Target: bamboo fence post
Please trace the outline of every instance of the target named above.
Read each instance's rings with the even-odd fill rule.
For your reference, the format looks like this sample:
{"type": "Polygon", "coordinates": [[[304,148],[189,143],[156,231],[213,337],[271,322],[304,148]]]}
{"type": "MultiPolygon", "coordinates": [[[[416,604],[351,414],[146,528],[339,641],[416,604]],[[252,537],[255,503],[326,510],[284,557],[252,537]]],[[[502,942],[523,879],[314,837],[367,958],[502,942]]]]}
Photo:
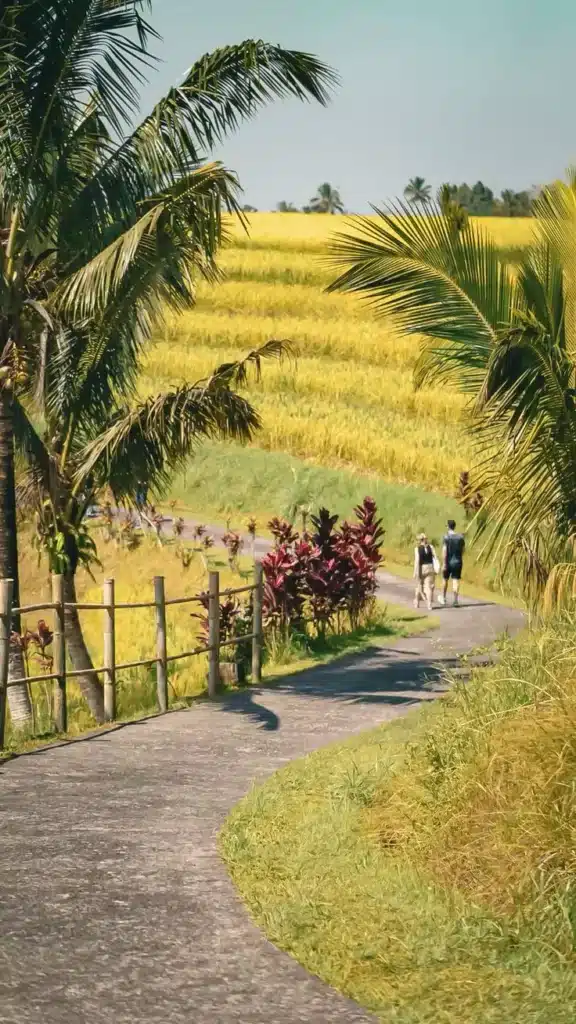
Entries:
{"type": "Polygon", "coordinates": [[[65,627],[64,614],[64,575],[52,575],[52,601],[56,606],[53,612],[53,671],[58,677],[55,681],[55,723],[58,733],[65,733],[67,729],[66,667],[65,627]]]}
{"type": "Polygon", "coordinates": [[[253,635],[252,644],[252,682],[260,684],[262,680],[263,629],[263,569],[261,561],[256,561],[254,567],[253,615],[252,630],[253,635]]]}
{"type": "Polygon", "coordinates": [[[12,579],[2,579],[0,583],[0,749],[4,748],[6,717],[7,695],[7,689],[9,670],[12,605],[14,584],[12,579]]]}
{"type": "Polygon", "coordinates": [[[220,681],[219,653],[220,633],[220,604],[219,572],[212,570],[209,574],[209,658],[208,685],[208,696],[213,699],[217,694],[220,681]]]}
{"type": "Polygon", "coordinates": [[[157,689],[157,700],[159,711],[165,713],[168,709],[168,674],[167,651],[166,610],[164,577],[158,575],[154,580],[154,595],[156,610],[156,642],[157,658],[156,667],[157,689]]]}
{"type": "Polygon", "coordinates": [[[106,721],[114,721],[116,713],[116,682],[115,625],[115,586],[114,579],[106,579],[103,586],[104,622],[103,647],[104,659],[104,717],[106,721]]]}

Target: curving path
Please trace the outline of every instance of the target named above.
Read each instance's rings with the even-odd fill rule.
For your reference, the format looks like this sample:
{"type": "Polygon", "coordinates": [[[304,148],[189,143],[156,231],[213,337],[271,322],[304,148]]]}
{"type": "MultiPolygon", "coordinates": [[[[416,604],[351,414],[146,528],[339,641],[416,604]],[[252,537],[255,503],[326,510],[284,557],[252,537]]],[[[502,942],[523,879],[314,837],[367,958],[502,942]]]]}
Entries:
{"type": "MultiPolygon", "coordinates": [[[[458,652],[490,642],[499,631],[520,626],[521,614],[497,606],[468,602],[462,608],[440,610],[440,630],[286,678],[274,688],[250,690],[213,705],[201,704],[190,709],[6,762],[0,768],[0,1024],[301,1024],[351,1024],[374,1019],[303,970],[295,961],[272,946],[246,915],[217,852],[217,833],[229,810],[251,786],[293,758],[403,713],[414,703],[438,693],[437,665],[453,662],[458,652]]],[[[411,601],[411,585],[382,574],[381,595],[396,603],[411,601]]]]}

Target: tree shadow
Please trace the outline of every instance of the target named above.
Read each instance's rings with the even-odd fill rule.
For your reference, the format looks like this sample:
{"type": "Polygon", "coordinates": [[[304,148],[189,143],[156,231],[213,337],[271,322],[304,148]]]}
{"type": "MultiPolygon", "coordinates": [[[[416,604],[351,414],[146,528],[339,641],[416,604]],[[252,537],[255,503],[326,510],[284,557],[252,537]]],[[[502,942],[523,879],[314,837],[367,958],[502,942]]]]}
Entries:
{"type": "Polygon", "coordinates": [[[244,714],[266,731],[277,731],[281,726],[279,716],[266,705],[266,695],[281,694],[349,704],[400,705],[411,704],[430,699],[445,691],[448,685],[442,677],[445,672],[459,667],[460,659],[453,655],[441,655],[435,658],[422,656],[401,648],[370,647],[362,653],[348,654],[325,665],[314,667],[273,680],[266,686],[254,687],[223,697],[219,706],[221,713],[244,714]]]}

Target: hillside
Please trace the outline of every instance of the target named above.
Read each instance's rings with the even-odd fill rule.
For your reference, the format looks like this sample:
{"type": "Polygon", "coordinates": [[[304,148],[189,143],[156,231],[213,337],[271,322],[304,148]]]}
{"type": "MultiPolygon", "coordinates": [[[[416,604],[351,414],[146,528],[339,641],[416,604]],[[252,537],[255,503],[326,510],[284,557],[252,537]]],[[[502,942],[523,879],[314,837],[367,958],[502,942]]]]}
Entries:
{"type": "MultiPolygon", "coordinates": [[[[463,400],[443,389],[412,390],[412,372],[418,349],[417,341],[399,336],[388,323],[376,321],[370,309],[353,296],[328,295],[323,292],[332,275],[322,259],[329,234],[344,227],[345,219],[319,215],[252,214],[249,237],[235,225],[231,242],[222,253],[221,266],[226,278],[216,286],[200,285],[196,311],[174,320],[148,354],[142,386],[147,392],[180,380],[201,378],[218,365],[274,337],[292,340],[299,352],[297,364],[267,365],[263,384],[253,388],[252,396],[265,424],[256,444],[268,451],[289,453],[322,464],[377,475],[383,480],[416,484],[451,495],[459,472],[467,467],[471,451],[465,434],[463,400]]],[[[530,240],[530,220],[493,218],[482,221],[507,253],[530,240]]]]}

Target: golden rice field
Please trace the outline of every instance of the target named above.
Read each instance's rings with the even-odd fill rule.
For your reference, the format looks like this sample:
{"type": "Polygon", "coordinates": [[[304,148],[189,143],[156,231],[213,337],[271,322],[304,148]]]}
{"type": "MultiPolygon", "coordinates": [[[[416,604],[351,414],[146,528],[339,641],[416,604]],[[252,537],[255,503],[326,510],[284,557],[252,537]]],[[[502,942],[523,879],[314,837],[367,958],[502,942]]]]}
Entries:
{"type": "MultiPolygon", "coordinates": [[[[256,441],[260,448],[288,453],[323,464],[377,474],[385,480],[420,484],[428,489],[451,493],[457,476],[468,464],[470,453],[462,398],[442,388],[413,392],[412,373],[418,350],[418,341],[400,336],[388,322],[375,320],[373,313],[355,297],[324,293],[332,275],[321,259],[331,232],[344,228],[344,218],[317,215],[264,213],[251,215],[248,236],[235,224],[229,241],[220,258],[225,281],[213,286],[200,284],[196,310],[171,320],[148,353],[142,387],[147,391],[205,376],[217,366],[273,338],[290,339],[298,351],[297,363],[267,364],[262,384],[251,387],[251,396],[262,417],[263,428],[256,441]]],[[[521,247],[531,239],[531,220],[494,218],[482,221],[503,248],[521,247]]]]}

